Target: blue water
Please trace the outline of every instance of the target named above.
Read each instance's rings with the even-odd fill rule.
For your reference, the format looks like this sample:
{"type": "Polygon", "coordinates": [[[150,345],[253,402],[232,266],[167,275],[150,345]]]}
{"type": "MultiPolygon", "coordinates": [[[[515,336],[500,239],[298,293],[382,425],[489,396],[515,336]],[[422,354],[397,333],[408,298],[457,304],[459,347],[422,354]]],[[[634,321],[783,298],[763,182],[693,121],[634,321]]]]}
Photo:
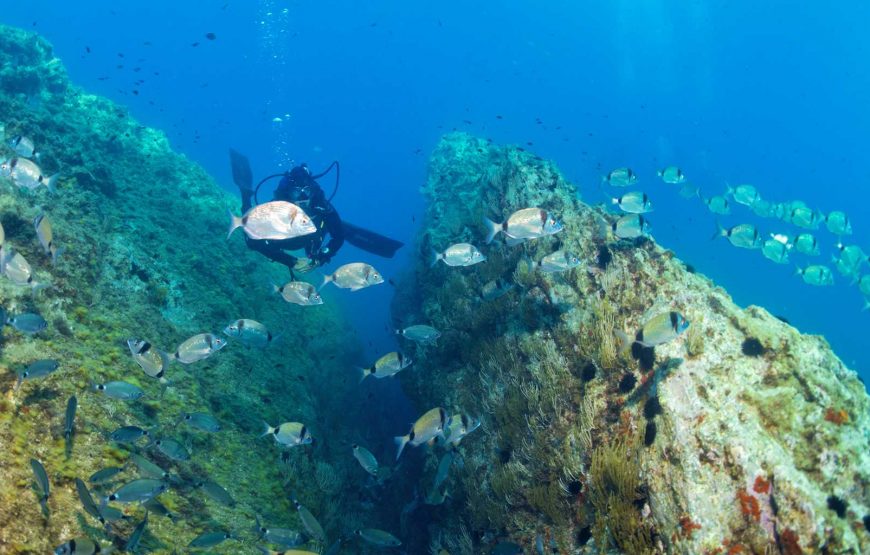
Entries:
{"type": "MultiPolygon", "coordinates": [[[[686,201],[654,177],[656,168],[675,163],[708,195],[722,192],[726,182],[755,184],[763,197],[778,201],[798,199],[819,210],[846,209],[854,223],[854,241],[870,251],[870,195],[864,158],[870,147],[868,36],[864,28],[870,6],[854,1],[797,5],[791,2],[677,1],[538,2],[448,1],[423,5],[398,1],[243,2],[225,1],[123,3],[103,1],[60,3],[49,0],[5,4],[3,22],[37,30],[52,42],[76,84],[126,105],[141,122],[165,130],[176,148],[207,168],[229,190],[233,189],[226,153],[231,146],[248,153],[259,176],[287,169],[291,160],[308,162],[316,171],[336,158],[342,163],[342,184],[335,203],[344,218],[407,242],[397,259],[375,263],[386,276],[397,276],[408,263],[423,201],[418,188],[425,182],[427,156],[443,133],[456,128],[517,145],[556,161],[589,202],[605,200],[598,179],[612,167],[631,165],[657,208],[650,216],[655,239],[730,291],[738,303],[762,305],[806,332],[825,335],[845,362],[870,378],[870,355],[862,348],[870,319],[859,292],[838,274],[835,288],[811,288],[792,275],[793,266],[776,266],[755,253],[710,240],[716,221],[698,201],[686,201]]],[[[389,314],[390,286],[340,296],[372,358],[393,346],[389,314]]],[[[722,224],[757,222],[765,232],[797,232],[794,226],[756,218],[738,205],[722,224]]],[[[836,239],[824,229],[817,231],[826,264],[836,239]]],[[[335,263],[357,260],[362,254],[347,245],[335,263]]]]}

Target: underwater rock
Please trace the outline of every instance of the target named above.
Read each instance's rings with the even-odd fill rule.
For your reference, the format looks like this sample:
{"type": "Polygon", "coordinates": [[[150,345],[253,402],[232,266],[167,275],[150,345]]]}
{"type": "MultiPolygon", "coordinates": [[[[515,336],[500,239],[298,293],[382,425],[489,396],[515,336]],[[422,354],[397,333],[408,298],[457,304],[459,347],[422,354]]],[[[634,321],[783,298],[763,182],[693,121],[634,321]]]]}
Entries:
{"type": "Polygon", "coordinates": [[[458,447],[465,464],[451,484],[451,514],[430,529],[450,553],[489,553],[501,540],[529,546],[543,529],[561,553],[575,553],[586,543],[596,551],[692,553],[767,552],[870,552],[870,539],[860,522],[870,507],[870,397],[855,372],[845,367],[822,338],[804,334],[759,307],[738,308],[725,291],[652,241],[610,241],[599,232],[612,215],[578,200],[578,192],[552,164],[514,147],[502,147],[464,133],[446,135],[432,154],[425,192],[428,206],[412,275],[399,286],[393,312],[450,332],[454,338],[415,356],[417,370],[399,375],[406,392],[421,406],[438,404],[448,411],[481,414],[482,428],[458,447]],[[542,208],[565,224],[562,232],[513,247],[497,242],[482,248],[488,260],[471,268],[429,267],[429,246],[466,242],[482,245],[488,231],[481,221],[528,207],[542,208]],[[651,317],[673,309],[692,322],[684,334],[636,358],[620,351],[614,332],[632,333],[651,317]],[[524,259],[536,260],[560,248],[578,254],[582,266],[559,275],[527,271],[524,259]],[[503,277],[515,284],[512,294],[490,302],[476,295],[486,283],[503,277]],[[626,375],[637,375],[636,387],[618,387],[626,375]]]}

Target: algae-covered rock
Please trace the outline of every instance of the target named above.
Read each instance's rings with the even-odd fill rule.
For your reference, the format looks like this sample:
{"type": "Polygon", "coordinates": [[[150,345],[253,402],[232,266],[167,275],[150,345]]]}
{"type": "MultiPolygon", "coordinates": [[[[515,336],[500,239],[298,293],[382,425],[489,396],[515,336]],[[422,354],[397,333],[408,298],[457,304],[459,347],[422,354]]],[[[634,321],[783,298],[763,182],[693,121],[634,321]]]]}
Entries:
{"type": "MultiPolygon", "coordinates": [[[[46,553],[75,535],[120,545],[146,513],[137,503],[124,508],[130,519],[113,525],[110,535],[81,507],[74,483],[105,467],[127,465],[111,489],[141,475],[129,461],[131,449],[143,453],[178,477],[160,500],[178,518],[174,521],[152,512],[142,543],[151,552],[172,552],[206,530],[230,529],[246,543],[228,541],[214,552],[252,552],[254,514],[272,524],[303,529],[289,496],[291,492],[315,514],[331,539],[343,533],[347,519],[363,513],[344,489],[349,428],[335,420],[354,411],[354,384],[344,379],[355,347],[333,302],[312,308],[286,304],[271,292],[271,284],[287,281],[287,271],[248,251],[239,235],[226,241],[227,209],[238,210],[238,201],[225,194],[201,168],[171,150],[164,134],[136,123],[123,108],[71,85],[49,45],[35,34],[0,26],[0,120],[6,127],[1,156],[9,157],[8,138],[21,134],[31,137],[41,153],[39,164],[46,175],[60,173],[56,191],[19,189],[7,178],[0,179],[0,220],[5,231],[5,247],[23,255],[33,268],[33,280],[50,286],[35,290],[0,276],[0,305],[9,314],[40,313],[48,323],[45,331],[29,336],[6,325],[0,346],[0,553],[46,553]],[[132,359],[125,340],[138,337],[172,354],[181,342],[196,333],[219,332],[231,321],[243,317],[262,321],[278,338],[266,349],[247,348],[234,341],[208,359],[189,365],[171,363],[164,384],[146,375],[132,359]],[[107,434],[124,425],[138,425],[157,437],[177,440],[190,454],[190,461],[175,461],[143,439],[135,449],[109,441],[107,434]],[[286,421],[304,422],[318,442],[282,453],[270,438],[260,438],[264,420],[274,425],[286,421]],[[141,400],[126,403],[95,392],[89,385],[123,379],[145,390],[141,400]],[[32,222],[42,212],[52,221],[55,243],[64,249],[54,266],[39,244],[32,222]],[[25,381],[16,392],[14,374],[36,359],[57,358],[61,367],[48,377],[25,381]],[[42,461],[51,483],[48,519],[41,515],[29,459],[42,461]],[[208,412],[220,421],[221,431],[211,434],[177,422],[182,412],[208,412]],[[225,507],[194,486],[206,478],[227,488],[236,504],[225,507]],[[64,417],[68,398],[74,394],[78,402],[71,454],[64,447],[64,417]]],[[[95,499],[110,490],[93,487],[95,499]]]]}
{"type": "Polygon", "coordinates": [[[416,370],[399,377],[417,404],[480,415],[484,424],[458,446],[465,464],[450,479],[451,496],[433,533],[433,547],[445,547],[452,553],[487,553],[501,541],[511,541],[534,553],[537,541],[557,553],[868,553],[870,536],[862,520],[870,511],[870,398],[855,372],[845,367],[822,338],[805,335],[758,307],[740,308],[707,278],[693,273],[673,254],[647,239],[617,241],[606,232],[614,217],[579,200],[578,192],[551,164],[517,148],[500,147],[464,134],[446,135],[432,155],[425,194],[429,203],[416,266],[401,286],[393,311],[398,325],[425,323],[444,332],[437,347],[418,347],[416,370]],[[510,247],[499,241],[485,246],[484,216],[500,222],[517,209],[539,206],[564,222],[563,232],[510,247]],[[688,332],[653,349],[635,343],[627,352],[620,349],[618,330],[631,337],[653,317],[672,310],[690,320],[688,332]],[[430,250],[465,241],[483,248],[488,261],[468,268],[429,267],[430,250]],[[562,273],[543,274],[529,263],[561,248],[581,257],[582,266],[562,273]],[[502,296],[481,294],[493,280],[514,284],[502,296]]]}

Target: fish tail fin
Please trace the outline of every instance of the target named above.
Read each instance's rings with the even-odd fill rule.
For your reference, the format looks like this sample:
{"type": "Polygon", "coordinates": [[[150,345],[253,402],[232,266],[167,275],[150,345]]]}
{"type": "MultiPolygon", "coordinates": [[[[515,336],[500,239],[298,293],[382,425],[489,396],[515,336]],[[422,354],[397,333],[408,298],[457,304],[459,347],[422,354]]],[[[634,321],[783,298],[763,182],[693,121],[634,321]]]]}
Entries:
{"type": "Polygon", "coordinates": [[[803,275],[804,271],[799,265],[796,265],[793,274],[795,276],[799,275],[803,275]]]}
{"type": "Polygon", "coordinates": [[[727,231],[721,224],[717,219],[716,222],[716,228],[715,232],[711,238],[712,241],[718,238],[727,236],[727,231]]]}
{"type": "Polygon", "coordinates": [[[273,295],[274,294],[281,294],[282,290],[282,286],[277,285],[273,283],[270,283],[273,295]]]}
{"type": "Polygon", "coordinates": [[[494,238],[503,228],[503,224],[496,223],[487,217],[483,217],[483,222],[487,229],[487,235],[485,241],[486,245],[487,244],[491,243],[494,238]]]}
{"type": "Polygon", "coordinates": [[[438,262],[444,258],[444,255],[441,253],[439,253],[433,249],[431,249],[431,252],[432,260],[430,264],[430,268],[435,266],[438,262]]]}
{"type": "Polygon", "coordinates": [[[355,371],[356,371],[359,377],[359,379],[358,383],[360,383],[360,384],[364,381],[368,374],[367,369],[362,367],[355,367],[355,371]]]}
{"type": "Polygon", "coordinates": [[[328,274],[324,274],[323,276],[323,280],[322,284],[318,287],[318,291],[319,291],[329,283],[333,281],[333,276],[328,274]]]}
{"type": "Polygon", "coordinates": [[[23,374],[19,374],[15,385],[13,389],[14,393],[18,391],[23,381],[23,374]]]}
{"type": "Polygon", "coordinates": [[[870,310],[870,300],[866,299],[865,300],[864,305],[862,309],[862,311],[865,311],[870,310]]]}
{"type": "Polygon", "coordinates": [[[626,333],[621,330],[615,330],[615,334],[617,338],[620,342],[619,353],[622,354],[629,350],[634,342],[626,333]]]}
{"type": "Polygon", "coordinates": [[[398,436],[394,437],[394,442],[397,446],[397,451],[396,460],[398,461],[406,445],[410,439],[408,434],[404,436],[398,436]]]}
{"type": "Polygon", "coordinates": [[[227,213],[230,219],[230,223],[227,235],[228,240],[235,230],[236,229],[243,226],[242,218],[234,215],[231,210],[227,209],[227,213]]]}
{"type": "Polygon", "coordinates": [[[45,182],[45,184],[48,190],[52,194],[56,192],[56,187],[57,181],[61,174],[57,173],[48,178],[45,182]]]}
{"type": "Polygon", "coordinates": [[[58,247],[52,244],[50,248],[51,260],[52,265],[56,265],[58,258],[65,252],[66,248],[62,246],[58,247]]]}
{"type": "Polygon", "coordinates": [[[274,433],[275,429],[269,424],[265,421],[263,421],[264,431],[261,433],[260,437],[264,437],[270,434],[274,433]]]}

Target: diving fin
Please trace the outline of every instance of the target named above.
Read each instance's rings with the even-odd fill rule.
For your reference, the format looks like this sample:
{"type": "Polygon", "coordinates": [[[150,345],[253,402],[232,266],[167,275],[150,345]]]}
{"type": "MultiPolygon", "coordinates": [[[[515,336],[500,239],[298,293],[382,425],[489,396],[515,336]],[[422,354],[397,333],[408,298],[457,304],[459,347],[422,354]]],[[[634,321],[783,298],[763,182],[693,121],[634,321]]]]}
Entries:
{"type": "Polygon", "coordinates": [[[386,258],[392,258],[398,249],[402,247],[404,243],[354,225],[346,222],[342,222],[345,239],[351,244],[367,252],[386,258]]]}
{"type": "Polygon", "coordinates": [[[251,190],[253,185],[252,172],[249,161],[246,156],[231,148],[229,150],[231,162],[233,180],[236,186],[243,190],[251,190]]]}

